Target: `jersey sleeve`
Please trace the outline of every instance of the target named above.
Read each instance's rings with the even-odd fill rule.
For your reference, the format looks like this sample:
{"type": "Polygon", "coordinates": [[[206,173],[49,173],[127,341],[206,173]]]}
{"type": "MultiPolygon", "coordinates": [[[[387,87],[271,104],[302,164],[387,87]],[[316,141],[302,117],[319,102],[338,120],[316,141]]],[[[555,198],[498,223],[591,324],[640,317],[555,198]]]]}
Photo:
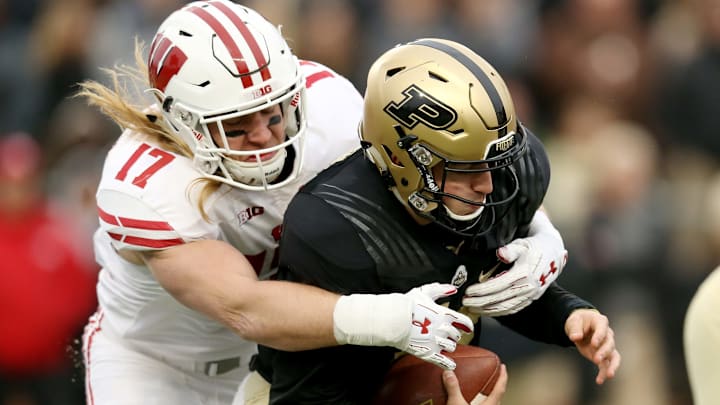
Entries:
{"type": "Polygon", "coordinates": [[[524,309],[514,314],[495,318],[503,325],[524,336],[537,341],[564,346],[573,346],[565,332],[565,322],[572,312],[577,309],[595,308],[592,304],[560,287],[557,283],[553,283],[540,298],[524,309]]]}
{"type": "Polygon", "coordinates": [[[306,154],[313,154],[312,159],[304,159],[303,165],[311,172],[318,172],[338,160],[357,150],[360,146],[360,140],[357,132],[363,109],[363,100],[361,95],[349,80],[326,66],[315,62],[301,61],[301,65],[306,79],[308,130],[313,135],[306,137],[304,149],[306,154]]]}
{"type": "Polygon", "coordinates": [[[111,150],[106,159],[101,180],[96,195],[100,228],[109,235],[116,250],[158,250],[182,244],[194,240],[212,238],[218,234],[215,227],[203,219],[197,204],[197,196],[200,188],[195,181],[199,176],[189,159],[163,150],[146,142],[138,141],[122,137],[111,150]]]}

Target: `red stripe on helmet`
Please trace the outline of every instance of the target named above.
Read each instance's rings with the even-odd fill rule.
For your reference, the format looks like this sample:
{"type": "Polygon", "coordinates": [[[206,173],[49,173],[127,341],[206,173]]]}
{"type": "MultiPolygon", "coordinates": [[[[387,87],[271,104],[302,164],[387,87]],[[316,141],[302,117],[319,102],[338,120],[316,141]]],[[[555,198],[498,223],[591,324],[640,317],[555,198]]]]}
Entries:
{"type": "Polygon", "coordinates": [[[261,68],[260,71],[263,81],[265,81],[271,78],[271,74],[268,68],[266,59],[252,34],[250,32],[245,23],[241,20],[239,16],[224,3],[213,1],[208,2],[216,7],[230,19],[238,30],[239,30],[247,44],[250,48],[255,59],[259,67],[261,68]]]}
{"type": "Polygon", "coordinates": [[[159,33],[154,40],[150,50],[149,73],[150,86],[164,92],[167,85],[171,78],[177,74],[188,58],[183,51],[171,43],[173,42],[159,33]]]}
{"type": "Polygon", "coordinates": [[[240,76],[242,83],[245,88],[252,86],[253,82],[252,78],[249,74],[249,70],[247,65],[240,50],[227,31],[218,20],[205,10],[199,7],[190,7],[188,10],[199,17],[212,28],[221,40],[228,50],[234,62],[240,76]]]}
{"type": "Polygon", "coordinates": [[[172,44],[172,42],[161,34],[158,34],[154,39],[150,51],[148,64],[150,83],[152,87],[156,87],[155,84],[163,57],[168,49],[172,44]]]}
{"type": "Polygon", "coordinates": [[[152,43],[151,46],[148,57],[149,58],[148,63],[148,65],[150,65],[153,55],[159,43],[164,42],[162,41],[167,39],[161,34],[159,32],[154,38],[152,43]]]}

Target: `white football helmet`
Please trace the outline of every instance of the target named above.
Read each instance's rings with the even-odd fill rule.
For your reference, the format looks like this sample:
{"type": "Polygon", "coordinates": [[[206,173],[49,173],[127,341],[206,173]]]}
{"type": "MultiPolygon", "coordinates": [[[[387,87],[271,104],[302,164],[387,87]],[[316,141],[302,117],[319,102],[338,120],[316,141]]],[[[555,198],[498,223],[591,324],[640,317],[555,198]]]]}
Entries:
{"type": "Polygon", "coordinates": [[[196,166],[208,177],[248,190],[265,190],[280,187],[295,179],[302,163],[302,140],[306,128],[304,82],[299,63],[281,34],[280,30],[255,11],[227,0],[193,1],[171,14],[160,26],[151,45],[148,58],[148,74],[151,87],[162,107],[163,114],[172,128],[191,148],[196,166]],[[261,150],[239,151],[229,148],[222,121],[260,111],[278,103],[281,105],[286,125],[286,140],[279,145],[261,150]],[[214,143],[208,125],[217,125],[222,141],[221,145],[214,143]],[[254,161],[239,162],[232,157],[255,156],[254,161]],[[262,161],[260,155],[278,151],[269,161],[262,161]],[[287,162],[292,163],[292,168],[285,167],[287,162]]]}

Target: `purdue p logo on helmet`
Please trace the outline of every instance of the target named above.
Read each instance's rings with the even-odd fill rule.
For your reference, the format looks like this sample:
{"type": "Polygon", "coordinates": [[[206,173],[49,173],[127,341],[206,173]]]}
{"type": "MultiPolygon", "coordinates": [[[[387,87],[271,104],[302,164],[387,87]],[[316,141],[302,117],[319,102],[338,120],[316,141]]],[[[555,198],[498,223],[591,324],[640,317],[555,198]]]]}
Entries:
{"type": "Polygon", "coordinates": [[[468,223],[454,227],[451,221],[445,221],[445,210],[439,209],[442,197],[462,198],[443,192],[442,178],[434,178],[432,168],[442,163],[443,170],[461,172],[506,170],[511,176],[514,190],[476,206],[492,207],[509,202],[517,193],[519,185],[512,165],[525,151],[525,137],[516,115],[512,99],[505,83],[498,73],[488,62],[468,48],[456,42],[439,39],[421,39],[391,49],[379,58],[372,66],[368,75],[363,122],[359,130],[367,155],[390,181],[391,189],[399,200],[419,223],[438,222],[455,231],[468,227],[468,223]]]}

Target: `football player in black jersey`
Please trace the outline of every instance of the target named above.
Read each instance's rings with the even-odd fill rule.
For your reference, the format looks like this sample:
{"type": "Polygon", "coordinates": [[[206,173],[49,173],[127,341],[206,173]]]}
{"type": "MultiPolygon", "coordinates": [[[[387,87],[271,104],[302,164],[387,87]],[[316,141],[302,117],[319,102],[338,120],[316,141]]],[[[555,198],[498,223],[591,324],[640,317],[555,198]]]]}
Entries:
{"type": "MultiPolygon", "coordinates": [[[[550,181],[550,165],[542,143],[518,120],[508,89],[497,71],[477,54],[461,44],[441,39],[422,39],[393,48],[376,60],[369,73],[364,103],[364,117],[360,127],[361,149],[318,175],[295,196],[286,213],[280,251],[280,278],[319,286],[342,294],[402,292],[430,282],[453,283],[460,292],[446,299],[452,309],[468,308],[471,313],[494,316],[500,323],[530,339],[563,346],[575,345],[580,353],[598,366],[597,384],[613,377],[621,362],[607,318],[586,301],[552,283],[566,259],[565,253],[548,258],[522,241],[537,227],[551,225],[540,208],[550,181]],[[547,268],[513,271],[513,260],[547,264],[547,268]]],[[[326,403],[331,404],[366,404],[397,353],[393,348],[347,346],[300,352],[285,352],[261,346],[257,366],[259,373],[271,383],[270,404],[326,403]]],[[[334,321],[349,324],[362,321],[351,317],[334,321]]],[[[344,305],[362,307],[362,299],[344,305]]],[[[414,319],[421,328],[427,319],[414,319]]]]}

